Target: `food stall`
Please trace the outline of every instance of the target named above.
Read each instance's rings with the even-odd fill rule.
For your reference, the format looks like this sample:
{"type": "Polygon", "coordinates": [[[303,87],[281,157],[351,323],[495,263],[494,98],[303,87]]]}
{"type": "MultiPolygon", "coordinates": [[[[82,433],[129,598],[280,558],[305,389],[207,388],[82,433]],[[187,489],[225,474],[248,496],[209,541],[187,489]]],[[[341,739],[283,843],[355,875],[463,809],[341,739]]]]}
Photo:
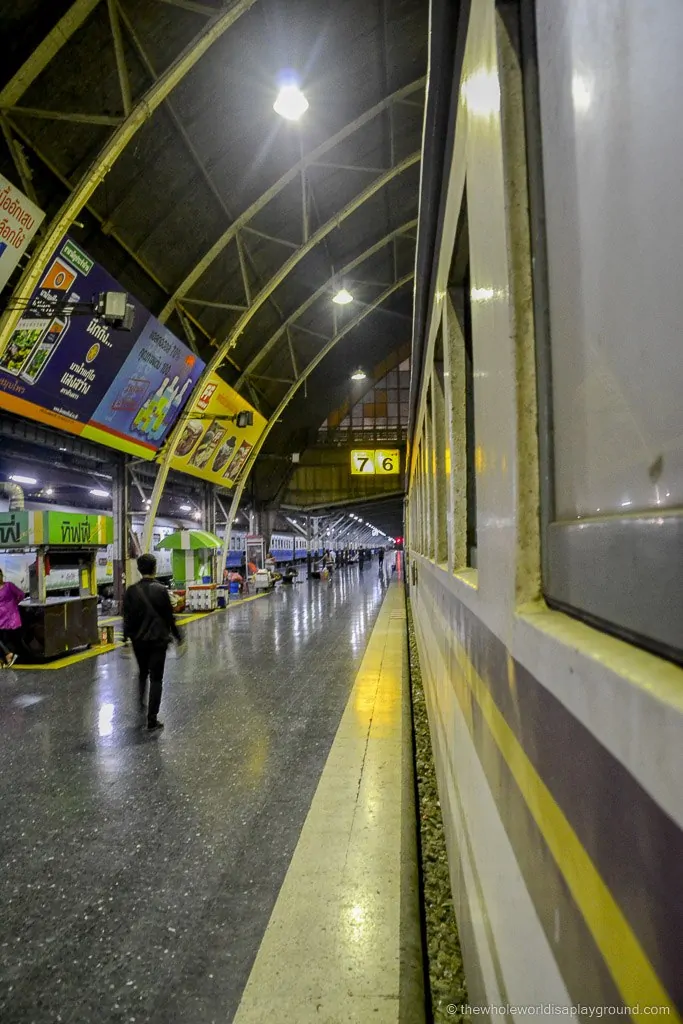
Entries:
{"type": "Polygon", "coordinates": [[[181,530],[167,535],[157,546],[156,550],[172,550],[172,569],[175,587],[184,591],[186,600],[185,606],[188,611],[211,611],[216,609],[218,601],[218,587],[215,581],[215,552],[221,548],[221,540],[215,535],[205,530],[181,530]]]}
{"type": "Polygon", "coordinates": [[[39,661],[98,643],[97,602],[97,555],[113,541],[113,526],[111,517],[58,511],[39,512],[10,511],[0,513],[0,566],[9,580],[28,592],[28,596],[20,605],[22,624],[22,644],[26,658],[39,661]],[[47,596],[47,579],[52,569],[69,570],[73,573],[73,589],[77,594],[47,596]],[[16,565],[26,566],[26,552],[34,556],[28,566],[28,579],[16,578],[16,565]]]}

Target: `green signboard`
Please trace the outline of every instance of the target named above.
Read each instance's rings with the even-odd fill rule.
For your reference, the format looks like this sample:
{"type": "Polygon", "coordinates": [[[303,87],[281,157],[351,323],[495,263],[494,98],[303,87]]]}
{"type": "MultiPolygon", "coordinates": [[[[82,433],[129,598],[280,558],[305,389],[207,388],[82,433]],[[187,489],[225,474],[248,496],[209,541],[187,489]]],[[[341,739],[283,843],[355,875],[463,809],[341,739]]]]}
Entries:
{"type": "Polygon", "coordinates": [[[84,548],[89,547],[104,546],[113,543],[113,517],[101,515],[70,513],[55,511],[44,512],[10,511],[0,513],[0,550],[6,549],[53,545],[84,548]]]}
{"type": "Polygon", "coordinates": [[[113,542],[113,519],[108,516],[58,512],[44,512],[46,523],[45,533],[46,543],[53,545],[80,547],[105,546],[113,542]]]}
{"type": "Polygon", "coordinates": [[[26,547],[32,543],[29,530],[29,513],[24,511],[0,512],[0,548],[26,547]]]}

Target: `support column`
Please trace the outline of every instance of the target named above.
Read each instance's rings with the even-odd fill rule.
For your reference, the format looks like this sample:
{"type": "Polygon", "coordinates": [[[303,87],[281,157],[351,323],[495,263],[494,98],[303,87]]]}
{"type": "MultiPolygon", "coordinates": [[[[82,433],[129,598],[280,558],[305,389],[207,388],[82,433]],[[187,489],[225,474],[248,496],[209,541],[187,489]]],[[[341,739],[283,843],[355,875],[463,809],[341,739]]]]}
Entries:
{"type": "Polygon", "coordinates": [[[113,544],[113,574],[114,596],[118,611],[120,612],[127,583],[127,566],[129,555],[129,522],[130,498],[128,464],[128,456],[124,456],[116,462],[112,483],[113,531],[114,535],[113,544]]]}
{"type": "Polygon", "coordinates": [[[306,514],[306,529],[307,551],[307,575],[310,580],[311,572],[311,520],[310,515],[306,514]]]}

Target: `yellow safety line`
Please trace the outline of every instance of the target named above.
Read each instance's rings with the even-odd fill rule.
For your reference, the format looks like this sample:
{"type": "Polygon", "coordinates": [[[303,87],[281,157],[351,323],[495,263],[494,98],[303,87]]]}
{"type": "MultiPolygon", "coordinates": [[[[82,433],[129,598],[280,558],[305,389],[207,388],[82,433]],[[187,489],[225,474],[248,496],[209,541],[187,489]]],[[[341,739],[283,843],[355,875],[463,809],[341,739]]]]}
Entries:
{"type": "Polygon", "coordinates": [[[651,1022],[651,1007],[667,1007],[667,1020],[681,1021],[677,1009],[620,908],[564,814],[526,754],[519,741],[495,703],[486,683],[476,670],[463,647],[455,641],[457,660],[463,676],[453,675],[454,687],[470,732],[474,733],[468,706],[468,691],[475,697],[490,731],[523,796],[533,818],[561,872],[627,1007],[636,1008],[633,1018],[651,1022]]]}
{"type": "MultiPolygon", "coordinates": [[[[105,654],[125,646],[119,641],[113,644],[95,645],[87,650],[43,664],[28,664],[18,663],[13,666],[13,670],[38,671],[52,671],[67,667],[85,660],[105,654]]],[[[225,608],[219,608],[211,611],[192,613],[186,616],[178,616],[178,626],[184,626],[218,612],[226,611],[232,608],[268,595],[271,591],[265,591],[228,604],[225,608]]],[[[98,625],[106,625],[108,620],[99,620],[98,625]]],[[[121,621],[120,616],[112,621],[121,621]]]]}
{"type": "Polygon", "coordinates": [[[353,687],[235,1017],[234,1024],[261,1024],[268,1020],[295,1021],[299,1024],[336,1020],[371,1021],[395,1024],[399,1019],[401,874],[402,850],[402,687],[406,634],[403,586],[395,583],[390,586],[373,629],[353,687]]]}

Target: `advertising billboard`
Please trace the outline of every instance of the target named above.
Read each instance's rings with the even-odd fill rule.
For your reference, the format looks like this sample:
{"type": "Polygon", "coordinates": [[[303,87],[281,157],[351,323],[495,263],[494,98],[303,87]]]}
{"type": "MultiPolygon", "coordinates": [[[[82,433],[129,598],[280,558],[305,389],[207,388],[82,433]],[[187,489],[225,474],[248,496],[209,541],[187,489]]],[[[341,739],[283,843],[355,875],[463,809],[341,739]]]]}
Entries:
{"type": "Polygon", "coordinates": [[[0,292],[6,284],[45,216],[43,212],[5,177],[0,174],[0,292]]]}
{"type": "Polygon", "coordinates": [[[195,398],[189,418],[180,437],[171,465],[173,469],[231,488],[238,481],[251,450],[265,428],[266,420],[247,402],[218,376],[213,373],[199,396],[195,398]],[[253,413],[253,426],[239,429],[231,419],[236,413],[249,410],[253,413]]]}
{"type": "Polygon", "coordinates": [[[202,371],[205,364],[142,307],[133,297],[129,298],[136,312],[133,331],[114,329],[92,314],[79,315],[70,304],[88,303],[101,292],[122,290],[120,284],[68,237],[59,246],[0,358],[0,406],[38,422],[88,438],[143,458],[153,458],[167,436],[202,371]]]}

